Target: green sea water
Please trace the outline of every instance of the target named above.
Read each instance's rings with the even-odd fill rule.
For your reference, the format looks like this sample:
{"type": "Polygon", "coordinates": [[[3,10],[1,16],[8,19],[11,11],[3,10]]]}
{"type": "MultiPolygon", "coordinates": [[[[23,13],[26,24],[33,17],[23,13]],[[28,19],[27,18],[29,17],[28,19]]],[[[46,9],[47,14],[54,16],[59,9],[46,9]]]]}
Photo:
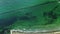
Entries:
{"type": "MultiPolygon", "coordinates": [[[[44,5],[38,5],[31,7],[25,8],[26,10],[32,12],[32,15],[37,16],[37,19],[31,20],[21,20],[17,19],[19,20],[15,22],[16,23],[12,25],[11,28],[14,29],[19,29],[24,30],[24,29],[33,31],[38,30],[38,31],[51,30],[57,30],[57,28],[59,29],[60,23],[59,25],[60,21],[59,22],[60,19],[60,15],[59,17],[60,12],[59,8],[60,10],[60,6],[59,3],[54,2],[56,3],[51,3],[44,5]],[[45,18],[43,15],[44,12],[49,12],[52,11],[57,14],[57,19],[54,19],[53,23],[51,24],[43,25],[46,24],[48,22],[49,24],[48,20],[52,19],[51,18],[47,18],[47,15],[45,18]],[[54,7],[55,7],[58,6],[55,10],[54,7]],[[28,9],[30,10],[27,10],[28,9]],[[58,27],[57,27],[57,26],[58,26],[58,27]]],[[[19,13],[18,17],[20,15],[19,13]]],[[[24,9],[24,11],[25,11],[25,10],[24,9]]]]}
{"type": "MultiPolygon", "coordinates": [[[[60,26],[59,22],[60,23],[59,19],[60,20],[60,17],[59,14],[60,14],[60,10],[59,9],[60,9],[60,4],[56,2],[48,3],[47,4],[43,4],[44,3],[49,1],[55,1],[55,0],[45,0],[45,1],[44,0],[34,0],[32,1],[32,0],[29,1],[27,0],[25,2],[24,0],[15,0],[13,1],[13,0],[0,0],[1,1],[0,3],[2,3],[2,4],[0,4],[0,13],[1,15],[0,15],[1,16],[0,19],[2,19],[2,18],[9,18],[13,16],[17,16],[17,21],[15,23],[7,27],[12,29],[21,29],[22,30],[26,29],[26,30],[32,30],[33,32],[34,30],[51,30],[52,29],[56,30],[57,26],[60,26]],[[58,18],[53,21],[53,24],[47,24],[47,25],[43,25],[46,24],[48,22],[48,19],[50,19],[50,18],[47,18],[47,16],[44,17],[43,14],[44,12],[50,12],[52,11],[57,14],[58,16],[57,16],[58,18]],[[37,18],[35,18],[34,19],[33,18],[31,20],[19,20],[19,18],[20,16],[25,16],[26,13],[31,13],[32,15],[28,15],[27,17],[32,17],[32,16],[36,16],[37,18]],[[55,10],[54,8],[57,6],[58,6],[55,10]],[[43,5],[40,5],[40,4],[43,4],[43,5]],[[5,13],[5,12],[8,12],[8,13],[5,13]],[[5,13],[5,14],[4,13],[5,13]]],[[[1,29],[1,32],[3,29],[1,29]]]]}

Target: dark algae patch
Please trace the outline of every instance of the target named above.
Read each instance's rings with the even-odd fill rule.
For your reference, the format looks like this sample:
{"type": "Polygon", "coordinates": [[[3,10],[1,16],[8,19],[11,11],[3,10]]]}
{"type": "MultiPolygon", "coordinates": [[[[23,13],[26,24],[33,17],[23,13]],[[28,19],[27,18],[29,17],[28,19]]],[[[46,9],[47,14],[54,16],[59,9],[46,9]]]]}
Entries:
{"type": "Polygon", "coordinates": [[[45,24],[45,25],[54,24],[54,21],[57,19],[57,14],[54,13],[52,10],[51,12],[44,12],[44,17],[46,17],[47,20],[48,20],[48,23],[45,24]],[[47,16],[47,17],[46,17],[47,16]]]}
{"type": "Polygon", "coordinates": [[[44,12],[43,15],[45,18],[47,16],[46,20],[47,18],[48,21],[49,22],[44,25],[54,24],[54,22],[58,17],[57,18],[58,14],[53,11],[57,9],[56,8],[58,8],[58,6],[57,6],[55,7],[54,8],[54,9],[49,12],[44,12]]]}
{"type": "Polygon", "coordinates": [[[28,20],[26,21],[30,20],[33,20],[37,18],[38,17],[31,14],[33,13],[27,13],[24,15],[19,17],[18,19],[21,20],[28,20]]]}

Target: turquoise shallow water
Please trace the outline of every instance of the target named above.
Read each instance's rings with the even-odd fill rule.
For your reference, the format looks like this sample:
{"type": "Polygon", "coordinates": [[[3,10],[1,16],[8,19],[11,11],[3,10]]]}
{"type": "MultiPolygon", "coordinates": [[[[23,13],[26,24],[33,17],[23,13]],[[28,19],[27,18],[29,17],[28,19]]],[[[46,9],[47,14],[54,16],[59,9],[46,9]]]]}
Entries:
{"type": "MultiPolygon", "coordinates": [[[[13,14],[19,11],[16,10],[19,9],[32,6],[40,4],[47,2],[48,0],[42,1],[44,0],[32,0],[34,1],[30,0],[0,0],[0,14],[7,12],[13,12],[11,13],[10,13],[7,15],[8,14],[0,15],[1,17],[0,18],[4,18],[5,15],[5,17],[9,15],[11,16],[11,14],[13,14]]],[[[53,1],[54,0],[50,0],[49,1],[53,1]]],[[[22,13],[24,12],[22,11],[21,11],[22,13]]]]}

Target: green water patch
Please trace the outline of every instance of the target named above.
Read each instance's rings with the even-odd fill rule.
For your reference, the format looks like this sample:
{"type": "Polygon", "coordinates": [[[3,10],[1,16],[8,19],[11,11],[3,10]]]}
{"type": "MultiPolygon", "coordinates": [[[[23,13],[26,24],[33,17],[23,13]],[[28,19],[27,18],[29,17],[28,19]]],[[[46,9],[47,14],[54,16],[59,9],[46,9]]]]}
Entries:
{"type": "Polygon", "coordinates": [[[57,28],[59,28],[60,25],[59,23],[60,23],[59,19],[60,20],[60,18],[59,15],[58,15],[59,13],[57,13],[57,12],[59,12],[60,10],[58,10],[60,6],[59,4],[56,4],[56,3],[55,4],[51,4],[51,5],[49,4],[49,5],[40,6],[39,8],[36,7],[29,10],[33,10],[31,11],[33,15],[35,15],[37,18],[36,20],[34,19],[34,20],[19,20],[19,18],[18,18],[18,21],[15,22],[13,25],[11,25],[11,27],[12,29],[21,29],[21,30],[24,30],[24,27],[27,30],[31,29],[31,30],[39,29],[39,30],[51,30],[51,29],[54,30],[54,29],[56,30],[57,28]],[[51,20],[51,21],[54,20],[52,24],[49,24],[48,20],[46,18],[48,17],[44,17],[43,14],[45,11],[50,13],[51,12],[51,9],[55,15],[56,14],[57,16],[54,17],[58,17],[56,19],[55,18],[51,20],[51,18],[52,16],[49,18],[48,19],[51,20]],[[52,9],[54,9],[54,7],[56,7],[57,5],[59,5],[59,7],[56,8],[56,10],[52,10],[52,9]],[[48,24],[47,25],[43,25],[46,24],[48,22],[48,24]],[[41,10],[39,8],[41,8],[41,10]],[[36,9],[38,9],[36,10],[36,9]],[[47,10],[47,9],[49,9],[47,10]],[[45,8],[45,9],[44,8],[45,8]],[[56,13],[55,12],[56,12],[56,13]],[[46,20],[45,19],[46,19],[46,20]],[[58,26],[58,27],[57,27],[58,26]]]}

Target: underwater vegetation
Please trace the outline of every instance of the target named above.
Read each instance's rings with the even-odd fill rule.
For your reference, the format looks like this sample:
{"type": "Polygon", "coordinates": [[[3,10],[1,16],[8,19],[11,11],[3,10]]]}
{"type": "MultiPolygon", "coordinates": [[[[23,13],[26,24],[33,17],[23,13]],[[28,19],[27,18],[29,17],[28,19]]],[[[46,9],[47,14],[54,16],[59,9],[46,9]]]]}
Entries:
{"type": "Polygon", "coordinates": [[[57,9],[55,8],[59,8],[58,7],[57,5],[54,9],[48,12],[44,12],[43,15],[45,18],[47,16],[46,20],[47,19],[48,19],[48,23],[44,24],[46,25],[49,24],[53,24],[54,22],[58,17],[57,18],[58,14],[53,11],[57,9]]]}
{"type": "Polygon", "coordinates": [[[31,11],[30,13],[27,13],[23,16],[21,16],[17,19],[22,20],[33,20],[37,18],[37,16],[32,15],[31,11]]]}
{"type": "Polygon", "coordinates": [[[57,19],[57,14],[53,13],[53,11],[49,12],[44,12],[44,16],[46,17],[47,16],[46,20],[47,19],[48,19],[48,23],[44,24],[46,25],[51,24],[54,24],[52,23],[56,20],[54,19],[57,19]]]}

